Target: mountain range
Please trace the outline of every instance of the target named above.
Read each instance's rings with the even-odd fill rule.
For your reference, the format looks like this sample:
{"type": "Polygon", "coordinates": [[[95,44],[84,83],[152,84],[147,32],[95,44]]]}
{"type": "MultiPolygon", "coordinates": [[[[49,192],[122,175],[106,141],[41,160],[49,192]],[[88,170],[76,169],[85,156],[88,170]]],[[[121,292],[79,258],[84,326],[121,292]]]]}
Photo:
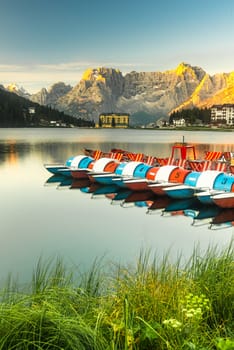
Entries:
{"type": "Polygon", "coordinates": [[[131,125],[137,125],[137,118],[142,115],[145,123],[163,118],[167,119],[171,112],[183,109],[190,109],[194,107],[203,108],[209,108],[214,104],[234,103],[234,72],[226,73],[218,73],[212,76],[205,72],[202,68],[185,63],[181,63],[174,69],[163,72],[139,72],[133,71],[125,75],[118,69],[101,67],[86,70],[81,79],[74,87],[67,85],[63,82],[59,82],[51,86],[48,90],[44,88],[36,94],[29,95],[23,88],[19,89],[13,85],[7,87],[7,89],[42,105],[50,106],[69,115],[81,118],[97,121],[100,113],[130,113],[131,125]]]}

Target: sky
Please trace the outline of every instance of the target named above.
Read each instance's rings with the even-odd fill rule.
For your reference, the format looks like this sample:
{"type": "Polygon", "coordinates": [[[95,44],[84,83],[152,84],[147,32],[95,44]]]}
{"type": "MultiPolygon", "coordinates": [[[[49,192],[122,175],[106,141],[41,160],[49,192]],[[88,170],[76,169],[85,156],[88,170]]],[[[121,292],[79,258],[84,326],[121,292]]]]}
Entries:
{"type": "Polygon", "coordinates": [[[201,67],[210,75],[217,73],[234,71],[234,0],[228,0],[95,0],[0,0],[0,84],[6,86],[12,82],[24,87],[30,93],[38,92],[42,88],[48,88],[53,84],[60,81],[75,86],[80,80],[86,68],[106,67],[119,69],[124,75],[132,71],[164,71],[174,69],[182,62],[201,67]]]}

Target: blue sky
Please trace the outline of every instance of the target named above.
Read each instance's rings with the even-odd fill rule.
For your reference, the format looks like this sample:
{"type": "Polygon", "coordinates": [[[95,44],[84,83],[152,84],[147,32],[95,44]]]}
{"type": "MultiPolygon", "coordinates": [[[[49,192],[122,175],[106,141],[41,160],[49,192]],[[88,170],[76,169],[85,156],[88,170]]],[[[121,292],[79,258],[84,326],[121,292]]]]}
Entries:
{"type": "Polygon", "coordinates": [[[96,0],[37,0],[0,0],[0,84],[18,83],[30,92],[37,92],[43,87],[49,88],[54,82],[63,81],[74,86],[79,82],[83,73],[87,68],[103,66],[120,69],[124,74],[133,71],[163,71],[176,68],[179,63],[184,62],[201,67],[209,74],[234,71],[234,1],[230,0],[140,0],[96,0]]]}

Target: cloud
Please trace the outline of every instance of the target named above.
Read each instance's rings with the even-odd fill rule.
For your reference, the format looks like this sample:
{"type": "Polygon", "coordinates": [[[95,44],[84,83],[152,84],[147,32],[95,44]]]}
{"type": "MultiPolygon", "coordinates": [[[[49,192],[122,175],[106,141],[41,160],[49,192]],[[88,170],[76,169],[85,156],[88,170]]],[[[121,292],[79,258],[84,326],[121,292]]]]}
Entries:
{"type": "Polygon", "coordinates": [[[16,72],[24,70],[25,68],[24,66],[16,65],[8,65],[0,64],[0,73],[3,72],[3,73],[6,72],[16,72]]]}
{"type": "MultiPolygon", "coordinates": [[[[11,83],[16,83],[24,88],[31,93],[38,92],[42,88],[48,88],[56,82],[62,81],[73,86],[79,83],[84,71],[88,68],[103,67],[118,68],[124,74],[133,70],[139,70],[146,67],[147,65],[140,63],[103,62],[93,61],[73,61],[71,62],[66,62],[47,64],[18,65],[8,65],[0,64],[0,84],[7,85],[11,83]]],[[[149,68],[152,65],[148,65],[149,68]]]]}
{"type": "Polygon", "coordinates": [[[58,81],[62,81],[73,86],[78,83],[82,76],[83,72],[90,64],[86,62],[67,62],[69,63],[50,64],[18,65],[6,65],[0,64],[0,84],[7,85],[11,83],[16,83],[21,86],[22,86],[31,93],[37,92],[43,87],[47,88],[58,81]]]}
{"type": "Polygon", "coordinates": [[[67,71],[82,70],[86,69],[88,67],[92,66],[93,63],[91,62],[65,62],[67,63],[49,64],[37,65],[36,64],[35,69],[46,71],[48,70],[57,71],[67,71]]]}

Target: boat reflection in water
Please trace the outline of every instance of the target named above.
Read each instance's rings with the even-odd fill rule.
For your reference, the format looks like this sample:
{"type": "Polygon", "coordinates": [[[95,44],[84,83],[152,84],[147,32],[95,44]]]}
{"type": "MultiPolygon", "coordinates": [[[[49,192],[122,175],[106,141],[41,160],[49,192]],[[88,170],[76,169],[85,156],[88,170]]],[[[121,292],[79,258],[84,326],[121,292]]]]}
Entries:
{"type": "Polygon", "coordinates": [[[163,210],[162,214],[165,215],[168,213],[171,214],[172,212],[174,216],[178,211],[180,213],[186,209],[192,209],[196,210],[200,208],[201,205],[200,204],[196,197],[191,197],[193,198],[182,199],[174,200],[166,206],[163,210]]]}
{"type": "Polygon", "coordinates": [[[103,196],[110,193],[110,194],[114,193],[118,193],[119,187],[115,185],[108,185],[104,186],[104,185],[98,188],[94,191],[93,190],[92,197],[93,198],[97,197],[95,196],[101,196],[99,195],[103,196]]]}
{"type": "MultiPolygon", "coordinates": [[[[129,206],[129,204],[133,204],[139,202],[141,202],[141,207],[142,205],[143,207],[142,202],[145,202],[154,198],[154,195],[151,190],[150,192],[149,190],[147,191],[132,191],[124,200],[121,204],[122,207],[129,206]]],[[[146,205],[143,205],[148,207],[148,206],[147,202],[146,205]]]]}
{"type": "Polygon", "coordinates": [[[103,198],[110,201],[111,204],[117,204],[123,208],[127,208],[135,206],[141,208],[145,208],[147,214],[160,213],[162,217],[174,217],[177,215],[182,215],[192,219],[191,226],[196,227],[196,226],[207,225],[209,229],[215,230],[234,226],[234,208],[223,209],[214,204],[212,205],[204,205],[196,196],[191,198],[183,199],[174,199],[167,196],[157,196],[154,191],[149,190],[141,191],[133,191],[127,188],[122,188],[115,184],[103,185],[97,182],[90,181],[89,177],[80,179],[73,179],[66,176],[58,175],[53,175],[45,182],[44,186],[55,186],[57,190],[62,188],[66,189],[77,190],[85,194],[91,194],[90,199],[99,198],[103,198]]]}
{"type": "Polygon", "coordinates": [[[173,200],[170,197],[166,196],[158,196],[157,198],[153,200],[151,204],[149,206],[147,212],[147,214],[151,214],[155,212],[159,212],[160,211],[170,204],[173,200]]]}
{"type": "Polygon", "coordinates": [[[222,209],[217,215],[212,218],[209,228],[212,229],[220,228],[224,228],[232,226],[234,226],[234,208],[229,208],[227,209],[222,209]]]}
{"type": "Polygon", "coordinates": [[[203,205],[199,207],[201,208],[193,209],[185,209],[184,211],[184,215],[192,218],[192,224],[190,224],[194,226],[197,225],[203,225],[210,224],[210,220],[220,213],[221,209],[219,207],[212,205],[207,206],[203,205]]]}
{"type": "Polygon", "coordinates": [[[97,183],[89,183],[87,186],[79,188],[81,189],[79,190],[83,193],[85,193],[89,194],[88,193],[92,194],[93,193],[97,190],[103,186],[97,183]]]}
{"type": "Polygon", "coordinates": [[[72,178],[65,176],[64,176],[60,174],[55,174],[48,178],[44,185],[47,186],[55,186],[59,188],[66,187],[70,187],[72,183],[72,178]]]}
{"type": "Polygon", "coordinates": [[[47,186],[54,185],[58,185],[64,181],[65,179],[65,177],[63,175],[59,174],[55,174],[48,178],[44,185],[47,186]]]}
{"type": "Polygon", "coordinates": [[[63,181],[59,182],[61,183],[57,185],[57,189],[61,189],[70,188],[72,184],[72,179],[68,177],[65,177],[63,181]]]}
{"type": "Polygon", "coordinates": [[[117,193],[106,194],[106,198],[110,199],[111,200],[111,204],[118,204],[127,198],[132,192],[131,190],[126,189],[122,188],[124,189],[120,189],[117,193]]]}
{"type": "Polygon", "coordinates": [[[90,186],[90,180],[88,178],[85,178],[81,179],[73,179],[70,187],[72,189],[79,189],[90,186]]]}

